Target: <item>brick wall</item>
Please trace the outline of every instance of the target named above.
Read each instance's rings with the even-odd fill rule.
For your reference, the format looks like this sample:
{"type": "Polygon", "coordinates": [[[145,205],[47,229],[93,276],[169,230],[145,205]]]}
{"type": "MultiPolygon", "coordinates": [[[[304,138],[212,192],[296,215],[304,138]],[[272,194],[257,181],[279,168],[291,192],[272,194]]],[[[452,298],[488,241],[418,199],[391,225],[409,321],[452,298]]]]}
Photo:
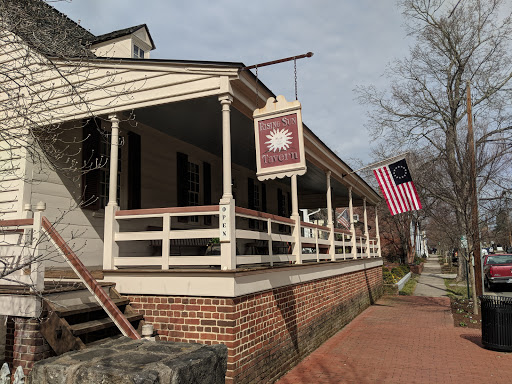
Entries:
{"type": "Polygon", "coordinates": [[[40,324],[38,319],[30,319],[15,317],[8,317],[6,328],[6,337],[5,360],[11,368],[13,373],[18,366],[22,366],[26,377],[31,370],[35,362],[50,357],[54,355],[53,351],[40,332],[40,324]]]}
{"type": "Polygon", "coordinates": [[[287,371],[339,330],[382,295],[382,268],[378,267],[370,269],[289,286],[235,298],[190,297],[176,296],[130,296],[133,308],[143,313],[146,321],[153,324],[162,340],[211,344],[222,343],[228,347],[228,358],[227,383],[253,383],[272,382],[287,371]]]}

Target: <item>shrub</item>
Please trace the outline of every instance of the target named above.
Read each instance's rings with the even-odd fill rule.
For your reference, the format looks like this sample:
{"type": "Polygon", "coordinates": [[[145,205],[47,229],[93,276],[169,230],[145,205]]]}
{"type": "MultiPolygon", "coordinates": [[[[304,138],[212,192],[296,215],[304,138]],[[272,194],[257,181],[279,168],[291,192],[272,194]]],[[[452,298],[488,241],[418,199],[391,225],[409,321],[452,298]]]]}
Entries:
{"type": "Polygon", "coordinates": [[[419,265],[424,262],[426,261],[426,259],[416,256],[414,258],[413,264],[415,265],[419,265]]]}
{"type": "Polygon", "coordinates": [[[396,267],[387,266],[383,266],[383,279],[385,284],[394,284],[401,280],[410,270],[409,266],[405,265],[394,266],[396,267]]]}
{"type": "Polygon", "coordinates": [[[383,268],[383,280],[384,284],[393,284],[395,283],[394,278],[391,272],[388,268],[384,267],[383,268]]]}
{"type": "Polygon", "coordinates": [[[405,274],[403,270],[399,267],[394,267],[396,268],[392,268],[391,272],[394,276],[399,278],[400,279],[405,276],[405,274]]]}

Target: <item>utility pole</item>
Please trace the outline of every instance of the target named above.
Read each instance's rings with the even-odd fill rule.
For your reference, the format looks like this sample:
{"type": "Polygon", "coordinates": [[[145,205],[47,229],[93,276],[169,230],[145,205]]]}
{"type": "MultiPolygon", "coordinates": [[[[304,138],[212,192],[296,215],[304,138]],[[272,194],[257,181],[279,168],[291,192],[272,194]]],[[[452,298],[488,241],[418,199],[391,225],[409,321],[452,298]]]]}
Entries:
{"type": "MultiPolygon", "coordinates": [[[[477,186],[476,163],[475,149],[473,128],[472,119],[471,100],[470,83],[468,80],[467,85],[467,105],[468,127],[468,132],[467,136],[468,140],[468,146],[470,161],[470,177],[471,199],[471,215],[472,241],[474,261],[474,266],[475,292],[472,297],[483,295],[482,284],[481,257],[479,229],[478,222],[478,205],[477,186]]],[[[474,306],[475,310],[477,310],[477,304],[475,299],[474,306]]]]}

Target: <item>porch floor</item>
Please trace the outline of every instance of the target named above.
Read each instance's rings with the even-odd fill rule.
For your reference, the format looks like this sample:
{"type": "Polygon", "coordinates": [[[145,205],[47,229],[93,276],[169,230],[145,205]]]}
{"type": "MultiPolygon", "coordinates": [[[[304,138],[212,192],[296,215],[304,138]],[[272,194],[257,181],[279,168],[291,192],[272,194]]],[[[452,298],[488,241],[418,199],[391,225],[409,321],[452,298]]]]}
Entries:
{"type": "MultiPolygon", "coordinates": [[[[44,290],[41,292],[35,292],[31,291],[29,287],[24,286],[8,285],[0,285],[0,295],[5,295],[9,294],[16,295],[37,295],[42,294],[43,296],[49,294],[78,291],[87,289],[85,285],[80,282],[47,281],[45,281],[44,286],[44,290]]],[[[115,286],[115,283],[109,282],[98,282],[101,287],[115,286]]]]}

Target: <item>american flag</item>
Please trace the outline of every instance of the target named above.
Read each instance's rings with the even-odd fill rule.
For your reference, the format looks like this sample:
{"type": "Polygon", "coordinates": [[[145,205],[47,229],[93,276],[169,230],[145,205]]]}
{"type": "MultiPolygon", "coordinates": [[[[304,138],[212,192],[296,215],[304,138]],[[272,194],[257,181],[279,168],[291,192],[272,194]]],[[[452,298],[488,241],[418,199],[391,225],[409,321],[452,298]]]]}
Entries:
{"type": "Polygon", "coordinates": [[[412,180],[405,158],[404,159],[382,166],[373,170],[392,216],[393,215],[413,210],[418,210],[422,208],[417,191],[412,180]]]}
{"type": "Polygon", "coordinates": [[[337,220],[338,223],[343,226],[347,229],[350,229],[350,224],[348,220],[345,216],[347,216],[348,218],[347,209],[345,209],[338,215],[337,220]]]}

